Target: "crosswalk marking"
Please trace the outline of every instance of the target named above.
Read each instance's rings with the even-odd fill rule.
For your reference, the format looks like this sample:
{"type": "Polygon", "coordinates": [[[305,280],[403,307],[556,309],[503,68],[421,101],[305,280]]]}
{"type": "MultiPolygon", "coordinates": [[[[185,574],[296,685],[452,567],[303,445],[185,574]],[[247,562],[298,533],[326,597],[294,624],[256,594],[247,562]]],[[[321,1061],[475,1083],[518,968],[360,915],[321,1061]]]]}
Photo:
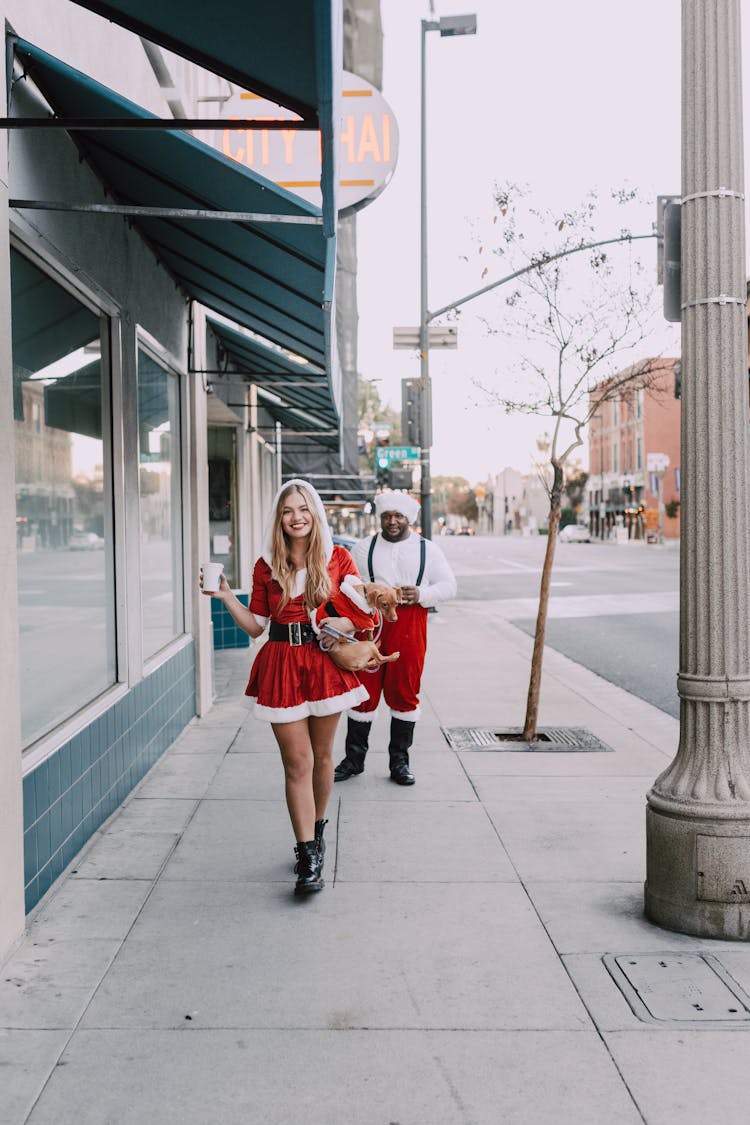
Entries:
{"type": "MultiPolygon", "coordinates": [[[[621,616],[642,614],[679,612],[679,591],[672,591],[626,594],[578,595],[563,597],[550,596],[548,614],[550,618],[573,618],[603,616],[621,616]]],[[[482,603],[487,610],[506,620],[536,618],[538,606],[538,597],[495,599],[482,603]]]]}

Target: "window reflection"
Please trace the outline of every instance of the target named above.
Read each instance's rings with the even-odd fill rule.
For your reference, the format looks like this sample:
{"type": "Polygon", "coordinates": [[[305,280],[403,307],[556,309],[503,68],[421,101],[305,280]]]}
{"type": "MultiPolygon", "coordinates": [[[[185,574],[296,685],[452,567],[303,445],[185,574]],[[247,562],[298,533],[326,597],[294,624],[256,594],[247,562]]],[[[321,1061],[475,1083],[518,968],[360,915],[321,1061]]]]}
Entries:
{"type": "Polygon", "coordinates": [[[13,249],[11,259],[17,532],[23,745],[27,745],[94,698],[116,681],[110,485],[108,472],[109,448],[105,440],[103,379],[100,318],[50,277],[13,249]]]}
{"type": "Polygon", "coordinates": [[[183,600],[181,489],[179,427],[179,386],[177,377],[159,364],[141,347],[138,353],[139,476],[141,537],[141,587],[144,655],[147,659],[184,631],[183,600]]]}
{"type": "Polygon", "coordinates": [[[209,508],[211,553],[210,561],[221,562],[224,567],[224,572],[230,585],[235,586],[238,580],[234,545],[237,541],[235,524],[236,498],[236,435],[234,427],[209,427],[207,436],[208,450],[209,508]]]}

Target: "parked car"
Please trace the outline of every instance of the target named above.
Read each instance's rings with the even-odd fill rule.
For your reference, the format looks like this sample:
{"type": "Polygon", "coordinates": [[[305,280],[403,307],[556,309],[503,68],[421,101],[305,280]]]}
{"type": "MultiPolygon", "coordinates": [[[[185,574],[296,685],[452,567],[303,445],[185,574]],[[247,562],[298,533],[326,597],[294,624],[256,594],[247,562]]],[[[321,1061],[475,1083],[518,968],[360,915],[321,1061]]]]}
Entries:
{"type": "Polygon", "coordinates": [[[87,532],[75,530],[71,533],[67,546],[69,550],[77,550],[86,551],[103,549],[104,545],[104,539],[93,532],[87,532]]]}
{"type": "Polygon", "coordinates": [[[579,542],[583,542],[587,543],[591,542],[591,536],[589,528],[585,525],[577,524],[568,524],[560,530],[558,537],[560,542],[568,543],[579,542]]]}
{"type": "Polygon", "coordinates": [[[475,534],[474,529],[469,526],[463,526],[458,529],[457,534],[460,536],[471,536],[475,534]]]}
{"type": "Polygon", "coordinates": [[[343,546],[346,550],[351,551],[355,543],[358,541],[356,537],[348,535],[336,534],[332,534],[332,538],[334,545],[343,546]]]}

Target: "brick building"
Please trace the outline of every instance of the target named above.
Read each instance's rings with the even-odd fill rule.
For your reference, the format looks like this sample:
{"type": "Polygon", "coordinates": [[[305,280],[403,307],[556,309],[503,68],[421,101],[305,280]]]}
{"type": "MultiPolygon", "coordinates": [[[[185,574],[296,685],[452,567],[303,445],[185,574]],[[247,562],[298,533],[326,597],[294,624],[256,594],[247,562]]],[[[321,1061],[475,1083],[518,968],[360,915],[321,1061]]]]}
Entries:
{"type": "MultiPolygon", "coordinates": [[[[596,537],[607,538],[616,533],[639,539],[658,528],[659,490],[658,474],[653,471],[653,454],[665,454],[669,461],[662,478],[664,508],[663,533],[665,538],[678,538],[680,531],[679,507],[680,491],[680,436],[679,359],[665,358],[657,361],[658,367],[649,378],[649,387],[624,391],[623,395],[601,404],[591,419],[589,435],[589,521],[592,532],[596,537]]],[[[591,395],[592,401],[606,389],[609,381],[604,381],[591,395]]]]}

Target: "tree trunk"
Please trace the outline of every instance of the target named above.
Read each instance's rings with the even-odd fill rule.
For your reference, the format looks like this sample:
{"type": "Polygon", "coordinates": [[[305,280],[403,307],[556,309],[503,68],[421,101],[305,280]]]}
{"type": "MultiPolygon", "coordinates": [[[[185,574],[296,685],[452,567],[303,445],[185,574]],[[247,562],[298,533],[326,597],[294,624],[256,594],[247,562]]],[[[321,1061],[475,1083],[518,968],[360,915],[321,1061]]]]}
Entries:
{"type": "Polygon", "coordinates": [[[539,603],[536,624],[525,720],[522,738],[526,741],[532,741],[536,739],[543,656],[551,577],[560,518],[563,478],[562,466],[553,460],[553,481],[550,493],[550,504],[548,534],[540,586],[539,603]]]}

